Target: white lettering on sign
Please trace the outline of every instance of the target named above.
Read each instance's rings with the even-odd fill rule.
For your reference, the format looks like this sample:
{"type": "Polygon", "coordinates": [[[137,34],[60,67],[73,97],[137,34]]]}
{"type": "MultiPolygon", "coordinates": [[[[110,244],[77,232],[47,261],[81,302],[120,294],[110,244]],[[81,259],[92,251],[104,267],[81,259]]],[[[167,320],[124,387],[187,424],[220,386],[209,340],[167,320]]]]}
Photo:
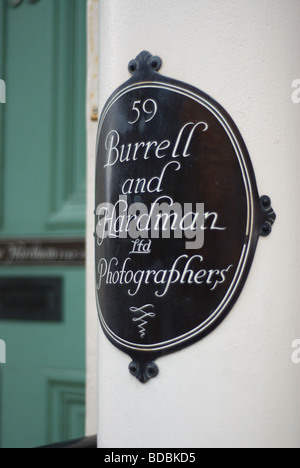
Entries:
{"type": "Polygon", "coordinates": [[[221,268],[201,269],[201,264],[205,259],[200,255],[195,255],[190,258],[185,254],[178,257],[168,269],[152,270],[135,270],[128,268],[133,260],[129,257],[126,258],[121,267],[118,268],[119,264],[119,260],[115,257],[109,260],[101,258],[98,265],[98,278],[97,287],[99,291],[103,282],[110,285],[115,285],[117,284],[130,286],[127,293],[131,296],[135,296],[139,291],[142,286],[151,282],[155,284],[157,288],[154,294],[158,297],[164,297],[168,292],[171,286],[175,284],[189,284],[206,285],[212,291],[225,282],[227,274],[233,266],[232,264],[221,268]],[[183,270],[176,269],[183,266],[183,270]]]}
{"type": "Polygon", "coordinates": [[[175,203],[171,197],[163,196],[158,198],[152,203],[149,212],[147,206],[142,203],[134,203],[129,206],[127,196],[120,196],[118,201],[115,205],[108,203],[103,203],[97,207],[96,214],[98,218],[96,230],[97,236],[97,244],[100,246],[107,237],[114,238],[118,237],[125,239],[129,237],[132,239],[143,238],[157,239],[161,236],[166,239],[170,239],[173,232],[174,238],[180,239],[184,237],[191,242],[186,242],[186,249],[200,249],[204,243],[204,232],[206,229],[215,230],[225,230],[226,228],[217,226],[218,218],[217,213],[204,213],[204,205],[200,203],[196,203],[196,211],[193,210],[193,204],[185,203],[183,206],[179,203],[175,203]]]}
{"type": "Polygon", "coordinates": [[[194,134],[197,128],[201,126],[203,132],[208,131],[208,124],[204,122],[192,123],[194,122],[188,122],[180,129],[175,144],[168,140],[156,141],[146,141],[126,143],[122,143],[121,140],[120,135],[117,130],[111,130],[106,137],[105,146],[107,153],[107,161],[103,168],[113,166],[118,162],[123,163],[134,162],[141,159],[146,160],[152,157],[159,159],[167,157],[176,158],[182,157],[186,158],[192,155],[188,151],[194,134]],[[169,154],[164,151],[170,149],[169,154]],[[179,151],[179,147],[183,148],[181,152],[179,151]]]}
{"type": "MultiPolygon", "coordinates": [[[[119,165],[129,165],[137,163],[143,168],[143,162],[158,160],[162,160],[162,165],[156,173],[149,175],[148,165],[144,173],[120,181],[120,191],[118,200],[112,203],[103,202],[96,209],[97,222],[96,231],[97,246],[101,246],[106,238],[132,239],[131,246],[126,258],[121,260],[116,255],[98,259],[97,270],[97,287],[98,291],[105,285],[122,285],[130,297],[136,297],[143,287],[152,284],[155,298],[164,298],[174,285],[196,285],[210,292],[215,291],[227,281],[235,265],[229,261],[224,261],[222,265],[208,265],[204,253],[191,256],[184,253],[169,261],[169,265],[163,268],[136,268],[135,263],[136,255],[151,255],[154,239],[161,237],[165,239],[180,239],[184,237],[190,241],[185,244],[185,250],[194,249],[199,250],[204,246],[204,231],[216,231],[213,235],[228,229],[223,225],[220,214],[212,208],[205,212],[203,203],[179,203],[168,194],[168,186],[173,186],[175,177],[185,170],[187,158],[192,158],[194,136],[199,137],[210,129],[206,121],[189,121],[178,126],[172,139],[167,134],[155,139],[148,136],[146,131],[141,132],[141,139],[137,138],[128,141],[128,133],[123,133],[115,128],[109,129],[103,139],[104,147],[104,156],[103,167],[106,172],[119,165]],[[158,194],[150,206],[136,201],[139,195],[158,194]],[[171,185],[168,181],[172,177],[171,185]]],[[[135,100],[129,108],[127,122],[130,126],[141,125],[144,129],[159,113],[159,106],[154,99],[146,98],[142,100],[135,100]]],[[[145,338],[152,319],[156,317],[153,303],[138,307],[132,304],[128,312],[135,315],[131,319],[137,326],[137,331],[141,339],[145,338]]]]}
{"type": "Polygon", "coordinates": [[[142,112],[148,116],[145,120],[145,124],[151,121],[155,116],[157,112],[158,107],[156,102],[152,99],[148,99],[142,103],[142,101],[135,101],[133,105],[132,111],[136,113],[136,118],[132,121],[127,122],[130,124],[134,124],[137,123],[141,116],[140,106],[141,108],[142,106],[142,112]]]}

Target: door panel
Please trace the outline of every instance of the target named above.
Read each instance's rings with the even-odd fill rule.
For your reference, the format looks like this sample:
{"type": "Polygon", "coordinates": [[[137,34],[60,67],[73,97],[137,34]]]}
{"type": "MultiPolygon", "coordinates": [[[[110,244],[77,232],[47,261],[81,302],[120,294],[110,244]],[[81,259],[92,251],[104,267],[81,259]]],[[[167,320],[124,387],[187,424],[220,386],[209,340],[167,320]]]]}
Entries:
{"type": "Polygon", "coordinates": [[[85,143],[84,135],[85,121],[84,107],[85,103],[86,44],[85,33],[85,0],[41,0],[31,5],[25,2],[16,8],[5,7],[6,1],[2,0],[2,16],[4,15],[5,27],[1,34],[3,55],[1,59],[7,86],[7,102],[5,110],[3,153],[10,156],[5,158],[3,184],[4,216],[2,234],[11,235],[63,234],[80,235],[84,231],[85,211],[85,143]]]}
{"type": "MultiPolygon", "coordinates": [[[[85,231],[85,86],[86,64],[86,0],[40,0],[32,4],[24,0],[16,8],[9,8],[7,0],[0,0],[0,78],[6,81],[6,104],[0,104],[0,239],[40,239],[84,239],[85,231]]],[[[36,295],[34,305],[39,311],[38,319],[26,317],[26,299],[22,307],[20,298],[2,301],[8,309],[4,319],[0,319],[0,338],[6,342],[6,364],[0,364],[0,447],[33,447],[84,435],[85,363],[84,325],[85,321],[85,266],[25,266],[5,266],[0,257],[0,279],[46,279],[60,279],[62,320],[49,322],[46,303],[52,300],[52,295],[41,291],[38,281],[33,289],[36,295]],[[8,314],[12,303],[20,311],[17,319],[8,314]]]]}
{"type": "MultiPolygon", "coordinates": [[[[81,268],[71,268],[50,269],[37,267],[33,273],[40,278],[62,278],[62,292],[63,318],[62,322],[20,321],[0,320],[1,336],[6,344],[6,364],[0,367],[1,377],[1,425],[0,438],[2,447],[31,447],[82,436],[84,432],[85,358],[85,349],[83,336],[84,326],[84,301],[83,274],[81,268]]],[[[27,267],[5,272],[5,278],[29,276],[27,267]]]]}

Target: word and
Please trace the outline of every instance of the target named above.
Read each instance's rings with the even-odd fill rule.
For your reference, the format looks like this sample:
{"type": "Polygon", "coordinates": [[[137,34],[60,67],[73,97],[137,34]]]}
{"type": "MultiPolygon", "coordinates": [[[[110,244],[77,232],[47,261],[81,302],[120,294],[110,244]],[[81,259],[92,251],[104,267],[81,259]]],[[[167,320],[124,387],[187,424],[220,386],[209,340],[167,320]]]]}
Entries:
{"type": "Polygon", "coordinates": [[[201,264],[205,259],[200,255],[195,255],[190,258],[186,253],[178,257],[173,263],[170,269],[164,269],[156,270],[152,269],[146,270],[137,270],[127,269],[127,267],[132,261],[131,257],[126,258],[122,264],[121,269],[117,269],[119,261],[115,256],[109,261],[104,258],[100,259],[97,269],[98,275],[97,288],[99,291],[103,282],[107,285],[133,285],[128,291],[129,296],[135,296],[144,284],[152,284],[159,287],[155,292],[156,297],[164,297],[168,292],[171,286],[175,284],[185,285],[186,284],[192,285],[193,284],[199,285],[206,284],[212,292],[220,285],[226,281],[226,276],[233,266],[232,264],[222,269],[201,269],[192,267],[192,264],[201,264]]]}
{"type": "Polygon", "coordinates": [[[167,169],[172,167],[175,172],[179,171],[181,168],[181,164],[177,161],[170,161],[163,167],[159,176],[154,176],[148,180],[145,178],[127,179],[122,186],[122,194],[126,195],[129,194],[136,194],[143,193],[141,194],[150,193],[159,193],[163,191],[162,185],[165,180],[167,173],[167,169]]]}
{"type": "Polygon", "coordinates": [[[1,104],[5,104],[6,102],[6,84],[4,80],[0,79],[0,102],[1,104]]]}
{"type": "Polygon", "coordinates": [[[293,80],[292,87],[296,89],[295,90],[292,94],[292,102],[295,104],[299,104],[300,102],[300,79],[293,80]]]}
{"type": "Polygon", "coordinates": [[[300,364],[300,339],[293,340],[292,347],[294,350],[292,354],[292,362],[297,365],[300,364]]]}
{"type": "Polygon", "coordinates": [[[0,339],[0,364],[6,364],[6,345],[4,341],[0,339]]]}
{"type": "Polygon", "coordinates": [[[186,249],[200,249],[204,244],[204,231],[209,225],[209,220],[212,216],[212,221],[210,228],[214,230],[222,230],[227,228],[221,228],[216,225],[218,217],[217,213],[204,213],[204,204],[200,203],[196,203],[196,211],[193,211],[193,204],[185,203],[183,207],[180,203],[175,203],[171,197],[163,196],[158,198],[152,203],[149,211],[147,205],[140,203],[134,203],[129,206],[126,196],[120,196],[118,202],[114,205],[106,202],[99,205],[96,210],[96,214],[98,218],[96,230],[98,245],[102,245],[104,239],[108,238],[135,239],[139,238],[148,239],[157,239],[161,237],[167,239],[171,239],[171,231],[174,235],[174,238],[181,239],[184,237],[191,241],[186,243],[186,249]]]}
{"type": "Polygon", "coordinates": [[[144,320],[147,318],[153,318],[157,315],[153,312],[147,312],[146,309],[154,309],[154,305],[150,304],[148,304],[139,308],[134,306],[130,307],[130,312],[131,312],[135,314],[139,314],[139,315],[133,318],[132,321],[137,323],[139,330],[140,337],[143,338],[145,337],[146,330],[145,326],[148,324],[148,320],[144,320]]]}

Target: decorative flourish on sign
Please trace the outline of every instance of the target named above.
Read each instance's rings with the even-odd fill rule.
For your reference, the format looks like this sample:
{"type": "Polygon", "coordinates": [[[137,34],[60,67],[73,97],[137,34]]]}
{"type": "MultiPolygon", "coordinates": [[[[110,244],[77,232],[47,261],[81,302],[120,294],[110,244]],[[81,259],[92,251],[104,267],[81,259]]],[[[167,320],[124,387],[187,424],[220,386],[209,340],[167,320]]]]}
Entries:
{"type": "MultiPolygon", "coordinates": [[[[7,3],[9,7],[14,8],[20,5],[23,1],[24,0],[7,0],[7,3]]],[[[32,4],[34,4],[38,2],[40,0],[27,0],[27,3],[32,4]]]]}
{"type": "Polygon", "coordinates": [[[144,327],[148,324],[147,320],[144,319],[149,318],[153,318],[157,315],[153,312],[147,312],[145,309],[150,307],[154,309],[154,307],[152,304],[148,304],[139,308],[137,307],[132,306],[130,309],[131,312],[141,314],[137,317],[133,317],[132,321],[137,323],[138,325],[140,337],[143,338],[145,337],[146,330],[144,327]]]}

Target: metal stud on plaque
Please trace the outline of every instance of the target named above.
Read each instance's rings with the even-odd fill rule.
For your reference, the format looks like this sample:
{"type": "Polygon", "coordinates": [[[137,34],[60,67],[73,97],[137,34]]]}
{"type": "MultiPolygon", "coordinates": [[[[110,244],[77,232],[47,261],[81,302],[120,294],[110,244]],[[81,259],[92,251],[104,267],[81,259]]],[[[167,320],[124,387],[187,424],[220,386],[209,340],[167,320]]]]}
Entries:
{"type": "Polygon", "coordinates": [[[157,358],[188,346],[204,337],[218,326],[234,306],[245,284],[255,253],[259,237],[269,235],[276,217],[269,196],[259,197],[254,172],[246,146],[237,127],[227,112],[213,99],[201,91],[187,84],[163,76],[159,73],[162,63],[161,59],[143,51],[129,66],[131,79],[118,88],[108,100],[100,117],[97,140],[95,248],[96,262],[96,294],[99,317],[104,333],[113,344],[131,357],[129,372],[144,383],[158,374],[157,358]]]}

